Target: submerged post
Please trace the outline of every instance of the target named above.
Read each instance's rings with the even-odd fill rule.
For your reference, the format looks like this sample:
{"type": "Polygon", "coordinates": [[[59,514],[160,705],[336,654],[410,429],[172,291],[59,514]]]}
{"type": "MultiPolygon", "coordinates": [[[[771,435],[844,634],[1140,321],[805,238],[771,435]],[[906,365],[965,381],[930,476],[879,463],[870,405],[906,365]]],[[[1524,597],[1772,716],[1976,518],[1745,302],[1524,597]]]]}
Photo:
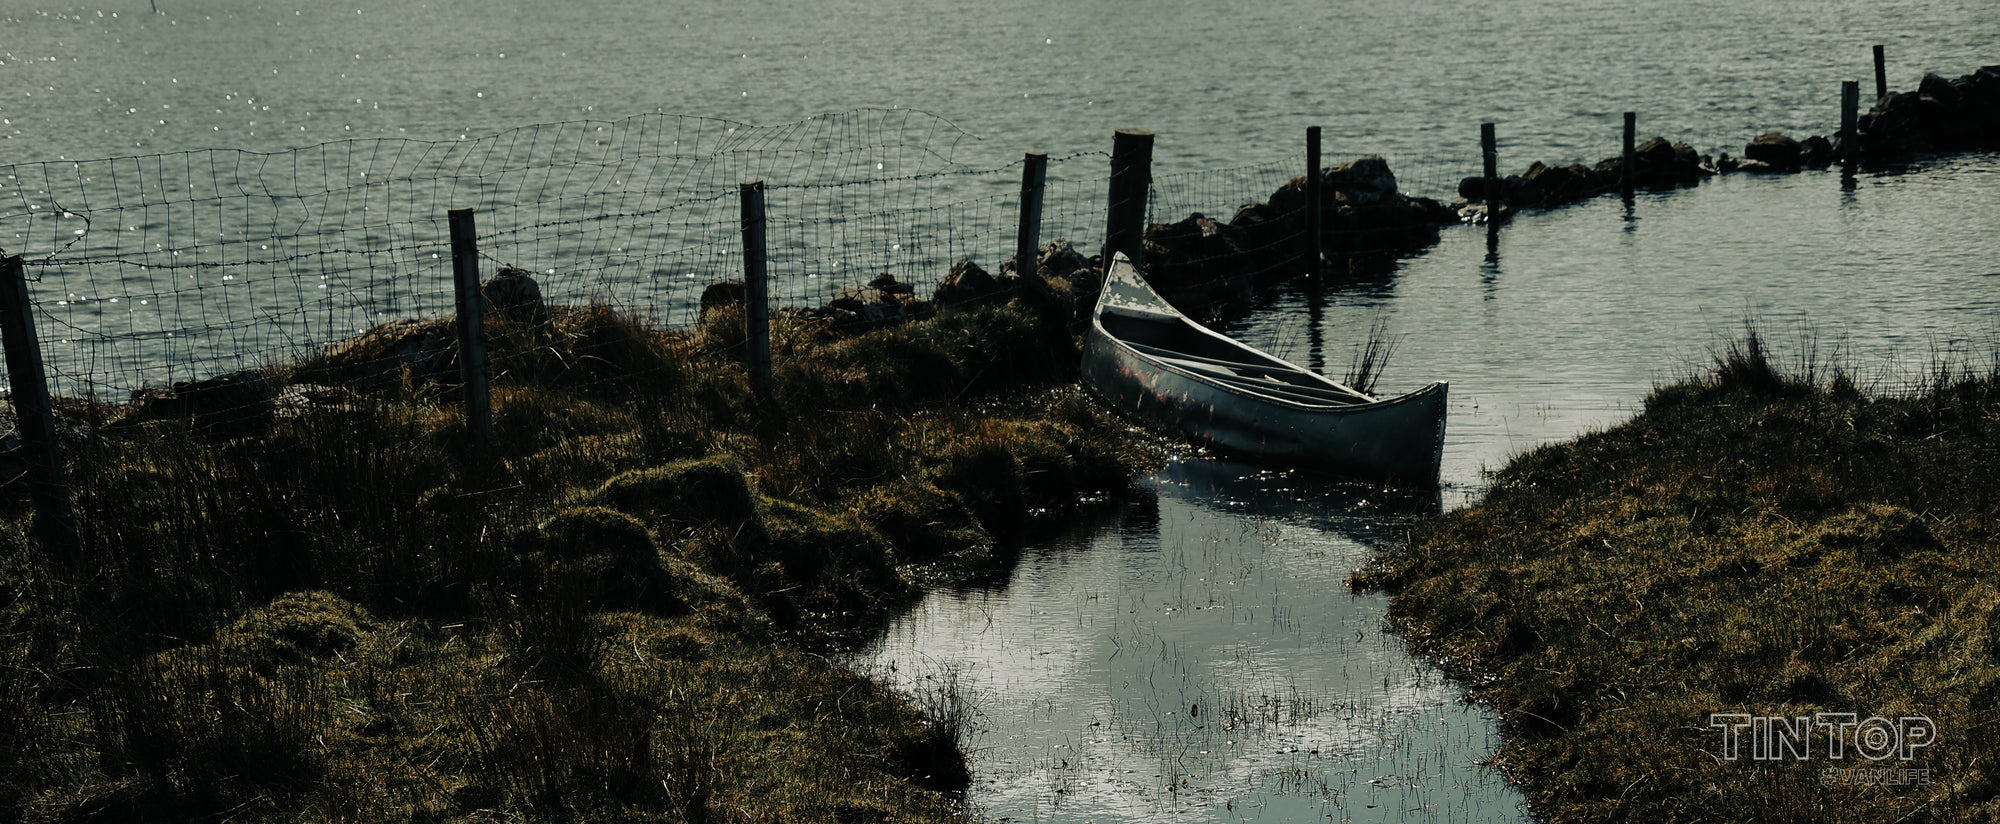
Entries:
{"type": "Polygon", "coordinates": [[[1484,169],[1486,210],[1489,227],[1497,227],[1499,221],[1500,183],[1498,175],[1497,140],[1494,122],[1482,123],[1481,136],[1484,169]]]}
{"type": "Polygon", "coordinates": [[[1621,175],[1621,190],[1628,196],[1634,191],[1637,176],[1635,142],[1636,138],[1636,112],[1625,112],[1622,147],[1623,151],[1623,163],[1621,175]]]}
{"type": "Polygon", "coordinates": [[[745,313],[746,343],[745,366],[753,392],[760,400],[769,398],[772,381],[772,367],[769,342],[769,316],[767,280],[766,219],[763,180],[740,183],[742,232],[744,253],[745,313]]]}
{"type": "Polygon", "coordinates": [[[1108,271],[1114,253],[1123,252],[1136,263],[1142,263],[1142,242],[1150,180],[1150,159],[1154,132],[1138,129],[1119,129],[1115,135],[1110,174],[1105,243],[1102,251],[1104,268],[1108,271]]]}
{"type": "Polygon", "coordinates": [[[1047,153],[1029,152],[1025,157],[1017,238],[1016,275],[1023,277],[1036,276],[1038,272],[1039,238],[1039,226],[1041,221],[1047,162],[1047,153]]]}
{"type": "Polygon", "coordinates": [[[1858,81],[1843,81],[1842,88],[1841,158],[1844,172],[1850,175],[1854,172],[1859,152],[1858,121],[1858,107],[1859,85],[1858,81]]]}
{"type": "Polygon", "coordinates": [[[463,409],[469,429],[476,444],[483,448],[491,443],[490,391],[487,382],[487,360],[483,329],[484,308],[481,291],[474,209],[462,208],[447,211],[452,249],[459,338],[463,409]]]}
{"type": "Polygon", "coordinates": [[[1878,44],[1873,46],[1873,59],[1875,74],[1877,96],[1878,104],[1887,94],[1886,71],[1884,45],[1878,44]]]}
{"type": "Polygon", "coordinates": [[[1315,277],[1319,275],[1323,258],[1323,178],[1321,172],[1321,126],[1310,126],[1307,131],[1307,149],[1305,258],[1308,275],[1315,277]]]}

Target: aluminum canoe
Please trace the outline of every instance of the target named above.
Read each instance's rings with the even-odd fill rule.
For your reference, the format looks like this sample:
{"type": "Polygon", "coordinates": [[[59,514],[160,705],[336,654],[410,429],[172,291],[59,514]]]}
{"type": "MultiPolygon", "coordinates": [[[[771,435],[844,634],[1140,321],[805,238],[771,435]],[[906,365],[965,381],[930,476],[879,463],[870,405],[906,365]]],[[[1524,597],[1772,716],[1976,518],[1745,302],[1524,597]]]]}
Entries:
{"type": "Polygon", "coordinates": [[[1447,383],[1439,381],[1404,395],[1386,398],[1368,394],[1215,332],[1189,319],[1158,294],[1122,253],[1113,257],[1085,342],[1081,376],[1088,387],[1116,410],[1180,433],[1225,455],[1260,463],[1305,468],[1333,474],[1434,484],[1438,476],[1446,418],[1447,383]]]}

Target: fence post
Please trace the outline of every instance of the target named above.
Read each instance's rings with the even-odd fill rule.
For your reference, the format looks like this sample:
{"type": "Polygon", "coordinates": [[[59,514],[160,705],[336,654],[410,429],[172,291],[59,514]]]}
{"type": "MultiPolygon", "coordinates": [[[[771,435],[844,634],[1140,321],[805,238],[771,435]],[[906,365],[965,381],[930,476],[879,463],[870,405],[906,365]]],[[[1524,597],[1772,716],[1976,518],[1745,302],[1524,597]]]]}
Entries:
{"type": "Polygon", "coordinates": [[[1494,123],[1488,122],[1481,125],[1481,136],[1485,184],[1485,199],[1489,229],[1496,228],[1499,222],[1500,190],[1500,180],[1498,176],[1497,141],[1494,123]]]}
{"type": "Polygon", "coordinates": [[[1047,161],[1047,153],[1029,152],[1025,157],[1017,238],[1016,275],[1023,277],[1038,276],[1039,228],[1041,223],[1047,161]]]}
{"type": "Polygon", "coordinates": [[[1888,94],[1886,77],[1884,45],[1878,44],[1873,46],[1873,58],[1878,102],[1888,94]]]}
{"type": "Polygon", "coordinates": [[[464,413],[475,443],[483,449],[491,444],[491,417],[486,348],[484,337],[484,309],[480,285],[479,257],[473,209],[463,208],[448,210],[449,226],[452,248],[464,413]]]}
{"type": "Polygon", "coordinates": [[[1142,242],[1150,180],[1150,161],[1154,132],[1138,129],[1120,129],[1115,134],[1110,176],[1107,215],[1108,222],[1102,254],[1104,266],[1108,272],[1114,253],[1123,252],[1136,264],[1142,264],[1142,242]]]}
{"type": "Polygon", "coordinates": [[[35,512],[35,529],[45,544],[59,544],[58,549],[68,549],[71,530],[63,468],[56,439],[52,402],[47,384],[22,259],[17,255],[0,259],[0,346],[4,346],[6,363],[21,444],[30,474],[26,479],[35,512]]]}
{"type": "Polygon", "coordinates": [[[769,342],[769,316],[767,280],[766,217],[763,180],[740,183],[741,216],[744,256],[746,351],[745,366],[753,392],[760,401],[769,397],[772,383],[772,366],[769,342]]]}
{"type": "Polygon", "coordinates": [[[1305,257],[1308,276],[1319,277],[1323,256],[1323,181],[1321,171],[1322,132],[1320,126],[1310,126],[1307,131],[1306,218],[1305,245],[1305,257]]]}
{"type": "Polygon", "coordinates": [[[1624,117],[1623,142],[1622,141],[1623,159],[1621,186],[1623,193],[1628,196],[1632,194],[1636,185],[1636,153],[1635,149],[1636,131],[1636,112],[1625,112],[1624,117]]]}
{"type": "Polygon", "coordinates": [[[1841,158],[1844,172],[1849,175],[1853,174],[1860,147],[1858,133],[1858,111],[1859,81],[1842,81],[1842,99],[1841,158]]]}

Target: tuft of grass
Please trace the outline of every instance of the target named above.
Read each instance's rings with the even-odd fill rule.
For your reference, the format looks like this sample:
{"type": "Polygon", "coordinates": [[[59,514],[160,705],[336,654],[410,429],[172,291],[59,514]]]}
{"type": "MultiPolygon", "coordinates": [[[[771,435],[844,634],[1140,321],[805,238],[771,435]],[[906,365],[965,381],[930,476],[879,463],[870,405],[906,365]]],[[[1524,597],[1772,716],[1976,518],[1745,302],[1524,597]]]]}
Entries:
{"type": "Polygon", "coordinates": [[[1398,337],[1389,335],[1386,317],[1379,317],[1371,324],[1370,335],[1357,353],[1346,377],[1346,385],[1365,394],[1373,394],[1375,384],[1391,359],[1398,344],[1398,337]]]}
{"type": "Polygon", "coordinates": [[[1906,395],[1865,395],[1841,371],[1779,370],[1754,334],[1721,353],[1710,373],[1656,390],[1636,418],[1609,430],[1524,453],[1498,472],[1482,504],[1440,517],[1354,575],[1351,585],[1391,592],[1391,619],[1418,649],[1442,662],[1501,716],[1504,738],[1494,762],[1523,781],[1538,815],[1550,821],[1976,821],[2000,812],[2000,739],[1990,734],[1992,700],[2000,694],[1994,570],[2000,557],[2000,374],[1961,371],[1906,395]],[[1815,730],[1813,758],[1775,760],[1725,759],[1712,712],[1795,718],[1842,712],[1893,719],[1921,715],[1936,722],[1938,739],[1911,761],[1880,762],[1830,759],[1825,730],[1815,730]],[[1823,783],[1827,769],[1923,769],[1927,784],[1823,783]]]}

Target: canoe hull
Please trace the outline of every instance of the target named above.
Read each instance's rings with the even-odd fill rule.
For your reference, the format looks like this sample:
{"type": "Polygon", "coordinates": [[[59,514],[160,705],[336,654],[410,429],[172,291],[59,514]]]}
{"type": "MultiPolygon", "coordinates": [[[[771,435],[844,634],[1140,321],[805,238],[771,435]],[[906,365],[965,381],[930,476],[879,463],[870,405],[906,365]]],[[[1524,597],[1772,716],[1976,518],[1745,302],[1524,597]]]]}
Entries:
{"type": "Polygon", "coordinates": [[[1157,298],[1122,256],[1115,260],[1085,344],[1082,370],[1084,383],[1116,410],[1182,434],[1227,455],[1261,463],[1306,468],[1344,475],[1434,483],[1439,474],[1449,386],[1441,381],[1404,395],[1384,399],[1368,396],[1200,327],[1157,298]],[[1344,391],[1352,396],[1333,402],[1315,401],[1315,397],[1333,398],[1344,391]]]}

